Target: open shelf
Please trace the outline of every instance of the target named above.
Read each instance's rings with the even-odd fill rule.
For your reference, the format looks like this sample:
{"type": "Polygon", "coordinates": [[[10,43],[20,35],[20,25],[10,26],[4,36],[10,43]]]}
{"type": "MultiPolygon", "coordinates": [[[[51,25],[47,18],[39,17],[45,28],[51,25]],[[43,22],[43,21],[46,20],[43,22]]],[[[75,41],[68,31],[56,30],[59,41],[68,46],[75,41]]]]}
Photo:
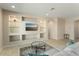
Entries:
{"type": "Polygon", "coordinates": [[[29,34],[23,34],[22,36],[22,40],[34,40],[39,38],[38,33],[31,33],[29,34]]]}
{"type": "Polygon", "coordinates": [[[26,40],[26,35],[22,35],[22,40],[26,40]]]}
{"type": "Polygon", "coordinates": [[[44,33],[40,33],[40,38],[44,38],[44,33]]]}
{"type": "Polygon", "coordinates": [[[13,42],[21,40],[20,39],[20,35],[12,35],[14,36],[9,36],[9,42],[13,42]]]}
{"type": "Polygon", "coordinates": [[[17,27],[9,27],[9,33],[19,33],[20,30],[19,29],[21,28],[17,27]]]}

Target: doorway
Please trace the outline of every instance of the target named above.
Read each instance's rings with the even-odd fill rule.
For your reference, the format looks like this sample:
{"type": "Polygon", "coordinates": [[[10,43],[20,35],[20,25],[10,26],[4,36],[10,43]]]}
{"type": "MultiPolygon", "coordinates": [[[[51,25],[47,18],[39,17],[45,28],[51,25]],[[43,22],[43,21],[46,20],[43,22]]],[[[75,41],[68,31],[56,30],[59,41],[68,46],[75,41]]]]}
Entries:
{"type": "Polygon", "coordinates": [[[49,20],[48,23],[48,39],[53,39],[53,35],[54,27],[53,29],[54,24],[52,20],[49,20]]]}

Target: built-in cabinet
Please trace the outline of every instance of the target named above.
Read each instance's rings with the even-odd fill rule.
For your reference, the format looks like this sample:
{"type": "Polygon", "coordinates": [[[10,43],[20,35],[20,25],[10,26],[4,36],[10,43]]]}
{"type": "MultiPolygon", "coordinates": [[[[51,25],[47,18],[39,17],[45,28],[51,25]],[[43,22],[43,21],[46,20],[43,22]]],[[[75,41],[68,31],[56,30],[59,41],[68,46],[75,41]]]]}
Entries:
{"type": "Polygon", "coordinates": [[[8,26],[9,30],[9,41],[11,42],[23,40],[32,40],[36,39],[37,40],[41,38],[43,38],[44,34],[44,30],[45,26],[44,28],[45,24],[43,27],[44,21],[42,25],[42,20],[41,22],[37,21],[39,20],[35,18],[31,18],[20,16],[21,17],[14,15],[9,15],[9,23],[8,24],[9,28],[8,26]]]}
{"type": "Polygon", "coordinates": [[[40,40],[44,41],[48,39],[47,37],[47,33],[46,20],[41,18],[32,17],[28,17],[23,15],[19,15],[15,14],[17,13],[13,14],[10,12],[11,13],[7,12],[8,13],[4,12],[3,14],[3,18],[4,22],[3,20],[4,26],[3,24],[4,28],[3,26],[4,30],[3,29],[4,34],[3,32],[4,37],[4,41],[3,39],[4,43],[3,42],[4,46],[15,46],[19,45],[26,44],[30,43],[34,41],[39,41],[40,40]]]}

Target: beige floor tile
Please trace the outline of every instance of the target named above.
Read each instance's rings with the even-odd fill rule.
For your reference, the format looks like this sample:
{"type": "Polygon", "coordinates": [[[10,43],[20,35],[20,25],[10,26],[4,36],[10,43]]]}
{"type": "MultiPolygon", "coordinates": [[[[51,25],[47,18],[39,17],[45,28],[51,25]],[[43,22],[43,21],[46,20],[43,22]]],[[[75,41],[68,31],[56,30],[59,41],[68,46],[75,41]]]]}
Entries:
{"type": "MultiPolygon", "coordinates": [[[[53,47],[54,47],[61,50],[62,49],[66,47],[66,44],[68,40],[62,39],[64,40],[58,40],[50,39],[46,41],[46,43],[53,47]]],[[[1,56],[18,56],[19,54],[19,47],[11,47],[9,48],[4,48],[0,53],[1,56]]]]}

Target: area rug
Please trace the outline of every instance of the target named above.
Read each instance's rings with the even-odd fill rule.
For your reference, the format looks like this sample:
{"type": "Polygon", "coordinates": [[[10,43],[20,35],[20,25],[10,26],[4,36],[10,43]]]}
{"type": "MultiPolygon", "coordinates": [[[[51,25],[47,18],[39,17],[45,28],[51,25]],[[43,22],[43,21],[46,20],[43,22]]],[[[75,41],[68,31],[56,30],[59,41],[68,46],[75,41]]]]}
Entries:
{"type": "MultiPolygon", "coordinates": [[[[41,51],[38,53],[42,55],[46,55],[47,56],[48,55],[49,56],[53,55],[58,52],[60,51],[55,48],[51,46],[46,43],[45,42],[46,48],[46,50],[45,51],[41,51]]],[[[29,53],[31,53],[35,54],[35,49],[34,51],[31,47],[31,46],[27,47],[20,48],[20,56],[29,56],[29,53]]],[[[35,56],[37,55],[34,55],[34,57],[35,56]]],[[[41,55],[38,55],[38,57],[39,56],[41,55]]]]}

